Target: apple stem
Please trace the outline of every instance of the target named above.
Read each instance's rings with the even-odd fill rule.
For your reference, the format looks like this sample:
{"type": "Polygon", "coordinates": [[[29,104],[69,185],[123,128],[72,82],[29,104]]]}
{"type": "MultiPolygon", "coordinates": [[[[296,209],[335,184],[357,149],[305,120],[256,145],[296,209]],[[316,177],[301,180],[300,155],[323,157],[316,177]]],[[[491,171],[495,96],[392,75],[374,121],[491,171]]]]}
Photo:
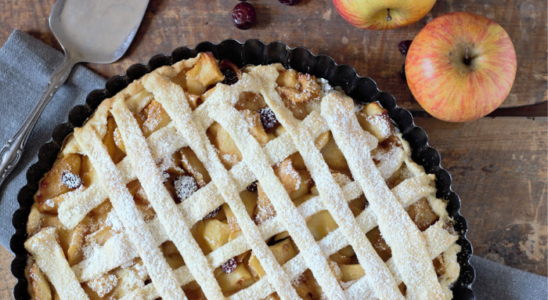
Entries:
{"type": "Polygon", "coordinates": [[[468,65],[470,64],[470,50],[468,46],[465,50],[465,53],[464,62],[467,66],[468,65]]]}
{"type": "Polygon", "coordinates": [[[386,21],[388,22],[392,20],[392,18],[390,14],[390,10],[391,9],[387,8],[387,14],[386,21]]]}

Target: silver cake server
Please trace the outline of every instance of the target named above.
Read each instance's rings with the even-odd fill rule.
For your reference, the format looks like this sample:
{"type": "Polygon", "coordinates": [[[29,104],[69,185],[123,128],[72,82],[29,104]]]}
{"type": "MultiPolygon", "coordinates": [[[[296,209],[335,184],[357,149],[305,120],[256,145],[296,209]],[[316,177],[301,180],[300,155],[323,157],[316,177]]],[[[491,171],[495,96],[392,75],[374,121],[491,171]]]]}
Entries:
{"type": "Polygon", "coordinates": [[[0,187],[20,159],[29,136],[43,111],[53,96],[69,76],[74,65],[81,62],[100,63],[111,63],[121,58],[131,43],[144,16],[149,0],[58,0],[55,4],[49,18],[49,23],[52,31],[64,50],[65,56],[64,60],[54,71],[42,95],[21,127],[0,151],[0,187]]]}

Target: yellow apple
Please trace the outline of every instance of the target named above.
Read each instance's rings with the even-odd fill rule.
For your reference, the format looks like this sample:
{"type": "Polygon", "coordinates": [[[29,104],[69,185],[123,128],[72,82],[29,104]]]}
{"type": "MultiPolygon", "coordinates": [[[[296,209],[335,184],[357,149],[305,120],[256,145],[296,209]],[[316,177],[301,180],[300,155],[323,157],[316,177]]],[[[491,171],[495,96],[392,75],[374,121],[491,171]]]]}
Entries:
{"type": "Polygon", "coordinates": [[[415,98],[426,111],[438,119],[454,122],[462,122],[474,120],[483,117],[497,108],[505,99],[509,93],[515,78],[517,64],[516,55],[512,41],[505,30],[498,24],[492,20],[476,14],[463,12],[455,12],[438,17],[425,26],[414,39],[407,54],[405,65],[406,78],[410,89],[415,98]]]}
{"type": "Polygon", "coordinates": [[[432,8],[437,0],[332,0],[340,15],[348,22],[356,27],[365,29],[384,30],[402,27],[416,22],[425,16],[432,8]]]}

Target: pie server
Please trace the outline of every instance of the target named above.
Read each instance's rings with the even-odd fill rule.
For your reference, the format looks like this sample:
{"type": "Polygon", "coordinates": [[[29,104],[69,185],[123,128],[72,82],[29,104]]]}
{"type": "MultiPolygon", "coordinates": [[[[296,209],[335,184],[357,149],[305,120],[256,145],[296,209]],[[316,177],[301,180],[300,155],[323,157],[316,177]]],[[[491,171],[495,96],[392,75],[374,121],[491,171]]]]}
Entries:
{"type": "Polygon", "coordinates": [[[149,0],[58,0],[55,4],[49,18],[50,27],[65,53],[64,61],[54,70],[40,99],[15,135],[6,143],[0,151],[0,187],[20,160],[28,138],[41,114],[55,93],[63,84],[69,76],[74,65],[81,62],[98,63],[111,63],[118,60],[125,53],[132,41],[143,18],[149,0]]]}

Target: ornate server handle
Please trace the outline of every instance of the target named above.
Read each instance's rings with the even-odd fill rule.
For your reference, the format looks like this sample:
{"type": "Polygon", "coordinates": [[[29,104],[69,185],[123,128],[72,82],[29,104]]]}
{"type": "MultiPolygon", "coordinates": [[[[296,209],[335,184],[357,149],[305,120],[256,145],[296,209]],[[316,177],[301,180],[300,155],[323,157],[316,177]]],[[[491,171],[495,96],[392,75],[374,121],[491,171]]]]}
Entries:
{"type": "Polygon", "coordinates": [[[15,135],[9,140],[7,142],[0,151],[0,186],[19,162],[28,139],[35,125],[43,111],[51,99],[67,79],[76,61],[67,53],[63,62],[54,70],[46,87],[37,104],[35,105],[30,114],[15,135]]]}

